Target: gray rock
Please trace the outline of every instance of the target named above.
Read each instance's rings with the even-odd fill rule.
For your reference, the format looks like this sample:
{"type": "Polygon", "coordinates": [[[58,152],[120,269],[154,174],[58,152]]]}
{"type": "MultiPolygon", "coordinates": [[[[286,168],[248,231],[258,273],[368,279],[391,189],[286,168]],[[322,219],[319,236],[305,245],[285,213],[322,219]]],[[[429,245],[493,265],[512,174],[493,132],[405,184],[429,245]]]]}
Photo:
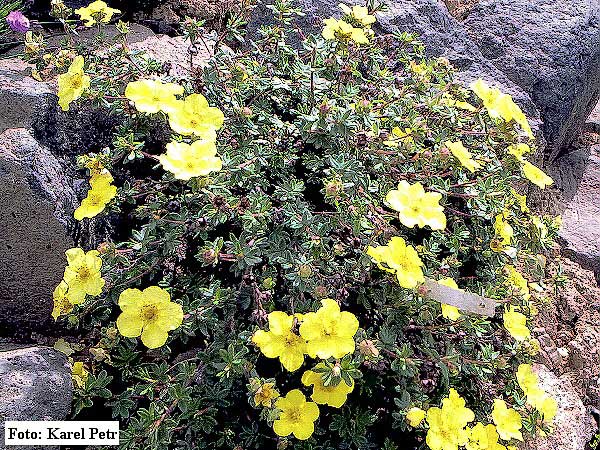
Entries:
{"type": "MultiPolygon", "coordinates": [[[[458,79],[466,86],[480,77],[485,80],[491,85],[499,88],[504,92],[510,94],[523,110],[529,119],[535,133],[540,125],[539,113],[528,93],[504,75],[502,69],[489,62],[458,21],[450,15],[445,5],[439,0],[406,0],[396,1],[388,0],[388,10],[378,15],[377,29],[384,33],[403,32],[413,32],[418,34],[425,44],[428,54],[435,57],[444,56],[459,70],[458,79]]],[[[536,133],[539,141],[539,146],[543,147],[544,142],[543,137],[540,133],[536,133]]]]}
{"type": "Polygon", "coordinates": [[[529,93],[541,114],[544,134],[548,145],[547,152],[551,157],[555,157],[578,137],[586,119],[598,100],[600,92],[600,0],[572,0],[565,2],[553,0],[481,0],[469,13],[463,24],[479,47],[483,55],[524,91],[529,93]]]}
{"type": "Polygon", "coordinates": [[[540,378],[540,387],[550,395],[555,398],[558,404],[558,411],[554,421],[554,432],[545,437],[537,437],[530,439],[520,446],[520,450],[584,450],[597,429],[593,418],[584,405],[566,375],[559,377],[542,365],[536,365],[534,369],[540,378]]]}
{"type": "Polygon", "coordinates": [[[10,128],[27,128],[31,126],[35,118],[48,109],[55,100],[52,99],[52,90],[49,84],[38,82],[29,76],[31,66],[18,59],[4,59],[0,65],[0,100],[2,107],[0,118],[0,133],[10,128]]]}
{"type": "Polygon", "coordinates": [[[563,224],[559,234],[564,253],[584,267],[593,270],[598,278],[600,274],[600,204],[598,200],[600,193],[600,145],[595,145],[590,148],[583,175],[576,186],[577,188],[562,215],[563,224]]]}
{"type": "Polygon", "coordinates": [[[0,134],[0,218],[0,250],[0,327],[16,330],[22,327],[34,330],[44,329],[51,319],[52,293],[55,287],[61,280],[66,262],[64,254],[65,250],[74,246],[70,235],[74,227],[73,210],[78,201],[65,175],[65,168],[51,152],[36,141],[26,129],[9,129],[0,134]]]}
{"type": "MultiPolygon", "coordinates": [[[[50,348],[36,347],[29,347],[4,351],[0,351],[0,444],[0,449],[23,450],[30,447],[14,446],[4,447],[4,420],[64,420],[70,412],[72,399],[72,385],[70,367],[64,355],[50,348]]],[[[35,447],[41,449],[52,449],[56,447],[35,447]]]]}
{"type": "MultiPolygon", "coordinates": [[[[505,76],[501,69],[488,61],[459,22],[451,16],[447,8],[441,0],[384,0],[388,10],[377,14],[377,22],[374,26],[374,30],[381,34],[390,34],[396,32],[405,32],[416,33],[425,44],[428,57],[445,57],[459,70],[458,79],[466,86],[478,78],[482,78],[492,85],[511,95],[529,118],[532,127],[538,138],[538,147],[544,148],[544,138],[538,131],[540,126],[539,113],[529,94],[505,76]]],[[[297,26],[304,32],[319,32],[322,28],[322,19],[332,15],[339,17],[341,13],[338,5],[340,0],[297,0],[296,3],[305,15],[297,20],[297,26]]],[[[262,4],[254,10],[248,26],[249,40],[257,39],[259,26],[273,22],[273,14],[262,4]]],[[[359,0],[344,0],[346,4],[365,4],[359,0]]]]}

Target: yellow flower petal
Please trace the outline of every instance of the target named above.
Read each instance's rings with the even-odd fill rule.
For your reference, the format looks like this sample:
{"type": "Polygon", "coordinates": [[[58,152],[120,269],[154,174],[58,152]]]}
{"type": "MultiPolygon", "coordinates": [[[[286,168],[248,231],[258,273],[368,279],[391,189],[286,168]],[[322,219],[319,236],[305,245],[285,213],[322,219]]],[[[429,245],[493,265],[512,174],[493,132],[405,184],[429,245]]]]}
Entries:
{"type": "Polygon", "coordinates": [[[151,349],[159,348],[165,344],[168,337],[167,331],[158,324],[152,324],[144,326],[141,336],[142,343],[147,347],[151,349]]]}
{"type": "Polygon", "coordinates": [[[143,322],[138,312],[132,313],[124,312],[119,315],[116,322],[117,328],[121,334],[125,337],[129,337],[131,338],[140,336],[142,332],[143,322]]]}

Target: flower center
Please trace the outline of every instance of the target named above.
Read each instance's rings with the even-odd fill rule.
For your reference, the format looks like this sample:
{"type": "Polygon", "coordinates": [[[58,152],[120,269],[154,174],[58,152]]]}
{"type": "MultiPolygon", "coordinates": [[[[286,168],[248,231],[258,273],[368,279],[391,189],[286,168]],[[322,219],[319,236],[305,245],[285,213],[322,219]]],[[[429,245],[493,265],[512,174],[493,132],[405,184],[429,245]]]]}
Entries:
{"type": "Polygon", "coordinates": [[[91,273],[88,267],[85,266],[78,269],[78,276],[81,280],[85,280],[90,278],[91,277],[91,273]]]}
{"type": "Polygon", "coordinates": [[[158,314],[157,308],[153,305],[148,305],[150,306],[146,306],[142,307],[142,314],[141,314],[144,320],[148,322],[151,322],[155,320],[158,314]]]}
{"type": "Polygon", "coordinates": [[[301,411],[299,408],[295,408],[291,410],[288,413],[289,420],[296,423],[300,421],[302,417],[301,411]]]}
{"type": "Polygon", "coordinates": [[[296,337],[293,333],[289,332],[291,333],[287,333],[285,338],[285,342],[287,346],[292,346],[296,344],[297,340],[296,341],[296,337]]]}
{"type": "Polygon", "coordinates": [[[62,297],[57,303],[57,308],[62,312],[68,312],[71,308],[72,306],[70,302],[66,297],[62,297]]]}
{"type": "Polygon", "coordinates": [[[74,89],[79,89],[82,85],[82,78],[79,76],[71,78],[70,85],[71,88],[74,89]]]}

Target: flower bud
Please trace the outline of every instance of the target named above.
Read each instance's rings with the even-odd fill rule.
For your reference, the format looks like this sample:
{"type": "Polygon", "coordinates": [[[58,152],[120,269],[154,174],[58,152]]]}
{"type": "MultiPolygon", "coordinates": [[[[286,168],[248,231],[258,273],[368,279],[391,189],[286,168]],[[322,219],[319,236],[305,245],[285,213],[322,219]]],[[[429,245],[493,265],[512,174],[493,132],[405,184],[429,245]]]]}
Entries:
{"type": "Polygon", "coordinates": [[[339,180],[330,180],[325,183],[325,196],[333,198],[337,198],[339,195],[343,190],[343,185],[341,181],[339,180]]]}
{"type": "Polygon", "coordinates": [[[326,287],[324,286],[317,286],[315,289],[315,296],[318,298],[326,298],[328,295],[328,291],[326,287]]]}
{"type": "Polygon", "coordinates": [[[338,243],[333,246],[334,253],[339,256],[339,255],[343,255],[345,252],[344,246],[342,244],[338,243]]]}
{"type": "Polygon", "coordinates": [[[109,327],[106,331],[106,335],[109,339],[114,340],[118,335],[119,334],[117,328],[113,327],[109,327]]]}
{"type": "Polygon", "coordinates": [[[319,113],[323,116],[327,115],[331,108],[327,103],[322,103],[319,107],[319,113]]]}
{"type": "Polygon", "coordinates": [[[298,276],[303,279],[307,279],[311,277],[313,273],[312,269],[309,265],[305,264],[301,264],[297,272],[298,276]]]}
{"type": "Polygon", "coordinates": [[[217,252],[213,249],[206,249],[202,254],[202,258],[205,264],[209,265],[212,264],[216,264],[218,260],[218,252],[217,252]]]}
{"type": "Polygon", "coordinates": [[[365,340],[361,341],[358,346],[359,348],[359,352],[366,357],[378,357],[379,355],[379,351],[373,342],[373,341],[365,339],[365,340]]]}
{"type": "Polygon", "coordinates": [[[110,244],[106,242],[105,242],[98,244],[97,251],[101,254],[108,254],[112,252],[113,246],[110,244]]]}
{"type": "Polygon", "coordinates": [[[109,357],[109,356],[105,349],[101,348],[102,347],[98,347],[96,348],[91,348],[90,347],[89,352],[96,361],[104,361],[110,358],[109,357]]]}
{"type": "Polygon", "coordinates": [[[332,371],[333,376],[336,377],[340,377],[341,373],[341,369],[339,365],[336,364],[333,368],[332,371]]]}
{"type": "Polygon", "coordinates": [[[428,295],[429,291],[425,285],[420,285],[419,287],[418,285],[417,291],[418,295],[422,296],[423,297],[428,295]]]}

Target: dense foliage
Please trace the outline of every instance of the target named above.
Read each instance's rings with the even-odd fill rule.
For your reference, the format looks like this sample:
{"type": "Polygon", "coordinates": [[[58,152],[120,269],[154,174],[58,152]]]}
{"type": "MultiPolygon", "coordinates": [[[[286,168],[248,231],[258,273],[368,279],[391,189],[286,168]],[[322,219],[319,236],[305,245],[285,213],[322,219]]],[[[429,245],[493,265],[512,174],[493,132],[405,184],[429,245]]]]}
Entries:
{"type": "MultiPolygon", "coordinates": [[[[233,52],[224,42],[241,39],[238,17],[216,43],[203,40],[200,24],[190,19],[183,24],[186,35],[197,45],[215,46],[213,58],[184,81],[170,78],[160,64],[126,47],[127,25],[119,23],[123,41],[89,53],[72,49],[44,58],[43,44],[29,49],[28,57],[38,64],[38,75],[58,68],[60,105],[65,110],[87,102],[119,118],[111,148],[81,149],[80,168],[90,175],[90,190],[75,214],[77,220],[113,223],[115,238],[93,251],[69,250],[65,278],[55,293],[55,318],[88,334],[84,346],[75,348],[76,414],[86,414],[86,407],[106,405],[122,423],[122,447],[131,449],[268,448],[326,449],[343,448],[415,448],[426,442],[432,448],[499,449],[549,426],[556,404],[537,387],[537,380],[527,363],[538,347],[526,324],[555,281],[546,278],[544,252],[551,244],[559,223],[553,218],[533,216],[521,194],[531,180],[542,188],[552,181],[524,158],[535,150],[527,120],[509,97],[479,81],[468,91],[454,82],[452,65],[442,59],[426,59],[423,46],[413,35],[375,36],[369,27],[378,8],[345,10],[343,20],[327,19],[322,35],[308,35],[297,48],[287,42],[297,10],[282,0],[273,7],[275,25],[262,27],[260,38],[233,52]],[[426,277],[495,300],[496,317],[464,313],[431,298],[422,284],[426,277]]],[[[101,26],[101,10],[87,14],[101,26]]]]}

